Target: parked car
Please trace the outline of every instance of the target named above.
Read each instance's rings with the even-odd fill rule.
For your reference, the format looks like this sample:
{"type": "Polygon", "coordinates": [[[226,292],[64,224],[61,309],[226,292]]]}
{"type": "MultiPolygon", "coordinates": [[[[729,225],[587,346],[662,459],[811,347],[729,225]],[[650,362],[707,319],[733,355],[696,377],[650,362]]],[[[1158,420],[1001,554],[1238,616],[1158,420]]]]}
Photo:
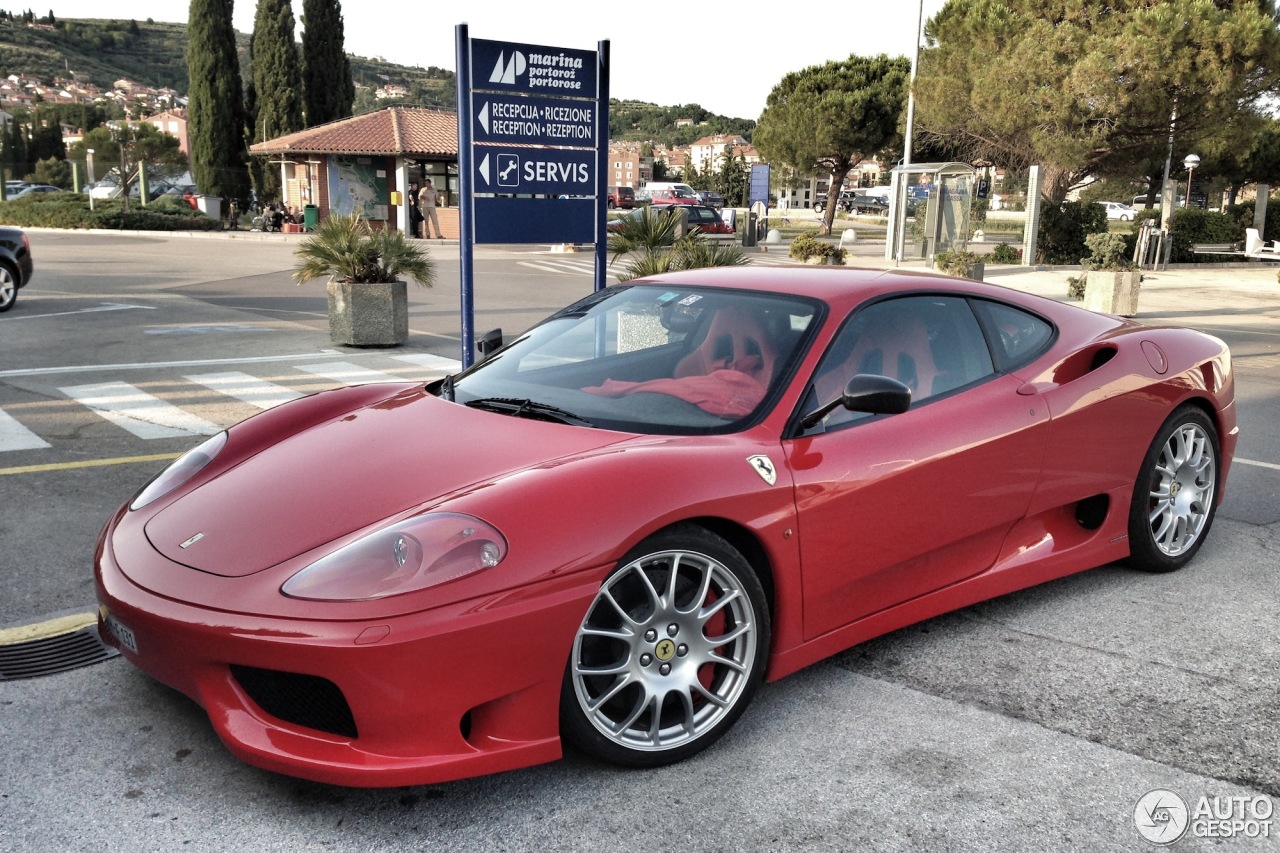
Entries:
{"type": "Polygon", "coordinates": [[[1118,202],[1106,201],[1096,202],[1106,208],[1106,215],[1108,220],[1116,220],[1124,222],[1132,221],[1136,215],[1136,211],[1133,207],[1118,202]]]}
{"type": "MultiPolygon", "coordinates": [[[[848,213],[882,215],[888,212],[889,205],[888,201],[881,198],[848,191],[842,191],[839,196],[838,207],[848,213]]],[[[825,195],[819,195],[814,202],[814,208],[820,212],[825,210],[827,199],[825,195]]]]}
{"type": "Polygon", "coordinates": [[[677,187],[668,187],[666,188],[649,189],[649,203],[654,205],[673,204],[701,204],[695,192],[677,187]]]}
{"type": "Polygon", "coordinates": [[[31,185],[28,182],[19,180],[5,180],[4,185],[6,199],[11,199],[24,189],[31,185]]]}
{"type": "Polygon", "coordinates": [[[714,191],[697,191],[695,194],[700,203],[719,209],[724,208],[724,199],[722,195],[714,191]]]}
{"type": "Polygon", "coordinates": [[[29,282],[33,274],[33,262],[29,239],[23,230],[15,227],[0,226],[0,313],[9,311],[16,302],[18,291],[29,282]]]}
{"type": "Polygon", "coordinates": [[[634,208],[636,201],[636,197],[634,188],[626,186],[608,186],[608,198],[607,205],[609,209],[630,209],[634,208]]]}
{"type": "Polygon", "coordinates": [[[856,214],[873,215],[886,215],[889,208],[889,202],[883,198],[860,194],[855,194],[848,200],[846,210],[856,214]]]}
{"type": "Polygon", "coordinates": [[[46,184],[30,184],[16,192],[10,197],[15,198],[19,198],[31,195],[65,192],[62,188],[46,184]]]}
{"type": "MultiPolygon", "coordinates": [[[[320,392],[270,409],[209,439],[171,464],[108,518],[94,552],[99,629],[129,662],[202,705],[222,741],[239,758],[272,771],[348,787],[429,785],[558,759],[567,740],[599,759],[647,768],[687,759],[714,743],[745,713],[757,688],[866,640],[959,608],[1121,559],[1140,571],[1167,572],[1188,564],[1208,537],[1238,442],[1231,357],[1223,341],[1193,330],[1147,326],[1020,291],[912,271],[744,266],[645,276],[586,296],[461,373],[430,383],[366,384],[320,392]]],[[[767,737],[768,719],[748,735],[767,737]]]]}
{"type": "MultiPolygon", "coordinates": [[[[735,234],[735,229],[725,221],[719,211],[707,205],[679,205],[687,214],[689,225],[705,234],[735,234]]],[[[626,216],[643,216],[647,210],[649,215],[675,214],[676,205],[654,205],[648,208],[636,208],[626,216]]],[[[621,218],[612,221],[607,225],[607,230],[619,230],[621,218]]]]}

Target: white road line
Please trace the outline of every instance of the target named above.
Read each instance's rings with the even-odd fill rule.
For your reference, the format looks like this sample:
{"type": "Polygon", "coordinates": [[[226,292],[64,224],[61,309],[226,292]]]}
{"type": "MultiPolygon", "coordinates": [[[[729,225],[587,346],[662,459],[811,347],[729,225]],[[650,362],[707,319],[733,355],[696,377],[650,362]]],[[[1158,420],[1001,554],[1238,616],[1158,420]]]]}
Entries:
{"type": "Polygon", "coordinates": [[[310,359],[326,356],[324,352],[289,355],[160,362],[125,363],[18,369],[0,371],[0,378],[7,377],[49,375],[67,373],[91,372],[193,367],[221,365],[251,364],[310,359]]]}
{"type": "Polygon", "coordinates": [[[402,377],[362,367],[351,362],[339,361],[306,365],[295,365],[296,369],[303,371],[347,385],[374,383],[399,382],[408,381],[402,377]]]}
{"type": "Polygon", "coordinates": [[[558,274],[592,275],[593,269],[580,267],[576,265],[546,262],[541,262],[519,261],[519,265],[538,270],[558,274]]]}
{"type": "Polygon", "coordinates": [[[1275,470],[1280,470],[1280,464],[1271,463],[1235,457],[1234,462],[1241,464],[1275,470]]]}
{"type": "Polygon", "coordinates": [[[60,392],[86,406],[108,421],[117,425],[138,437],[146,440],[194,435],[213,435],[221,431],[222,427],[185,411],[122,381],[96,384],[59,388],[60,392]]]}
{"type": "Polygon", "coordinates": [[[0,452],[31,449],[47,448],[51,446],[2,410],[0,410],[0,452]]]}
{"type": "Polygon", "coordinates": [[[395,360],[406,362],[438,372],[443,375],[458,372],[462,367],[461,361],[431,354],[414,354],[393,356],[395,360]]]}
{"type": "Polygon", "coordinates": [[[190,375],[183,378],[224,394],[265,410],[300,397],[305,396],[286,387],[237,371],[190,375]]]}

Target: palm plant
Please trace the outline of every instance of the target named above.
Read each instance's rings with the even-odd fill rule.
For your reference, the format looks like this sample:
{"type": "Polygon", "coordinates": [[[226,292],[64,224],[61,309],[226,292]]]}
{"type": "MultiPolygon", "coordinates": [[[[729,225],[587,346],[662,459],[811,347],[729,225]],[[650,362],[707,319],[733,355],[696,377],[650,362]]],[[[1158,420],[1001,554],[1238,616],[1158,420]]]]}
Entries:
{"type": "Polygon", "coordinates": [[[420,285],[430,287],[434,283],[435,269],[434,262],[423,250],[407,241],[401,232],[390,228],[374,229],[359,215],[330,214],[320,222],[311,236],[301,242],[294,252],[299,262],[293,273],[296,283],[301,284],[316,278],[327,277],[335,281],[359,283],[381,283],[411,278],[420,285]]]}
{"type": "Polygon", "coordinates": [[[629,257],[625,270],[616,277],[621,281],[673,271],[708,267],[745,265],[749,262],[736,244],[710,241],[700,231],[694,231],[682,237],[678,236],[680,221],[674,209],[655,213],[652,208],[646,206],[634,214],[620,218],[617,227],[609,233],[607,245],[612,264],[625,256],[629,257]]]}

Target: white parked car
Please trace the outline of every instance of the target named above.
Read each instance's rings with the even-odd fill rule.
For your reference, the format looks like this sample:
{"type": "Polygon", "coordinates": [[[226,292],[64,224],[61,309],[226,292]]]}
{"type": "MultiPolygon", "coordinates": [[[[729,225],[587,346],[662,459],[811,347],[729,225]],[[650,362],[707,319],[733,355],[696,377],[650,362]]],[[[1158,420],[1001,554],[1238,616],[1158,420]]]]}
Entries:
{"type": "Polygon", "coordinates": [[[1105,207],[1108,220],[1132,221],[1136,213],[1134,208],[1122,203],[1109,201],[1097,202],[1105,207]]]}

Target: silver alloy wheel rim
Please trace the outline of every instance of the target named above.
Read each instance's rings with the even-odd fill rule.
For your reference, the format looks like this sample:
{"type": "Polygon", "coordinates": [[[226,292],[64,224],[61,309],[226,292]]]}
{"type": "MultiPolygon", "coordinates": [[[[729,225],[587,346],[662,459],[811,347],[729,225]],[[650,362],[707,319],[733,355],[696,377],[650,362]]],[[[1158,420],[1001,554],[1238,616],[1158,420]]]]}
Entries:
{"type": "Polygon", "coordinates": [[[614,573],[599,591],[577,634],[573,648],[572,679],[579,706],[597,730],[614,743],[630,749],[653,752],[681,747],[708,732],[732,710],[748,682],[756,652],[757,632],[753,606],[739,579],[719,562],[703,554],[686,551],[666,551],[645,556],[614,573]]]}
{"type": "Polygon", "coordinates": [[[1216,479],[1216,462],[1214,448],[1209,436],[1199,424],[1189,423],[1177,428],[1167,440],[1156,463],[1149,488],[1149,524],[1154,543],[1165,556],[1174,557],[1181,555],[1198,541],[1209,515],[1214,495],[1216,479]]]}
{"type": "Polygon", "coordinates": [[[15,297],[17,288],[17,281],[7,268],[0,267],[0,306],[4,306],[10,303],[15,297]]]}

